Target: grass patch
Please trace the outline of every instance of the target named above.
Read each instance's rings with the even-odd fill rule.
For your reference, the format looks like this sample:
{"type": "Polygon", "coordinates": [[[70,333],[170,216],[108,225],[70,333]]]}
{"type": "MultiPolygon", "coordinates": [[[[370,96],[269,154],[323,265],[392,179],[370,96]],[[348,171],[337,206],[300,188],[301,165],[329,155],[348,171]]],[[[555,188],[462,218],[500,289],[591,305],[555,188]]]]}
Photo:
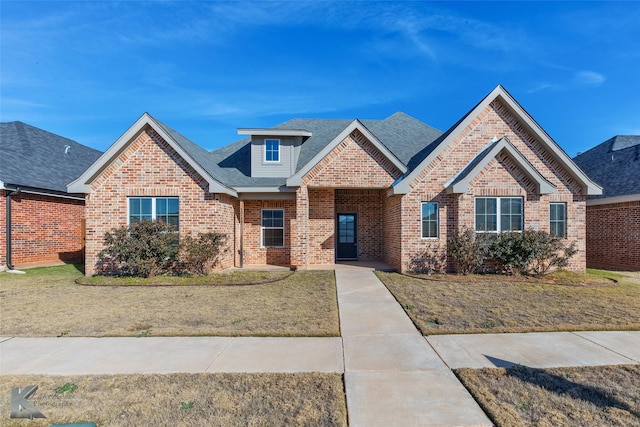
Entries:
{"type": "Polygon", "coordinates": [[[536,369],[516,365],[511,368],[460,369],[455,371],[456,375],[479,403],[497,427],[535,426],[640,426],[640,365],[629,365],[542,369],[536,369]]]}
{"type": "Polygon", "coordinates": [[[600,272],[596,275],[559,272],[539,280],[528,277],[515,277],[492,275],[473,275],[465,276],[451,275],[411,277],[393,273],[379,273],[378,276],[392,293],[424,335],[460,333],[486,333],[585,330],[640,330],[640,275],[614,274],[600,272]],[[612,281],[603,277],[615,277],[618,283],[614,285],[612,281]]]}
{"type": "MultiPolygon", "coordinates": [[[[25,337],[46,336],[228,336],[339,336],[339,322],[334,275],[332,271],[301,271],[275,282],[256,286],[193,286],[185,284],[180,286],[82,286],[73,282],[82,275],[73,265],[31,269],[23,276],[0,272],[0,309],[2,316],[0,335],[25,337]],[[29,316],[24,315],[24,307],[29,307],[29,316]]],[[[231,273],[236,283],[248,282],[267,273],[280,274],[284,272],[264,272],[246,271],[231,273]]]]}
{"type": "Polygon", "coordinates": [[[216,373],[204,374],[66,376],[29,375],[25,376],[2,376],[0,387],[0,406],[8,409],[0,414],[0,424],[4,426],[46,426],[65,423],[94,422],[98,425],[123,426],[149,425],[158,426],[240,426],[303,425],[347,426],[346,406],[341,375],[317,373],[285,374],[242,374],[216,373]],[[48,419],[21,420],[9,418],[11,388],[38,385],[38,389],[29,401],[45,415],[48,419]],[[65,384],[77,385],[73,392],[61,394],[56,391],[65,384]]]}

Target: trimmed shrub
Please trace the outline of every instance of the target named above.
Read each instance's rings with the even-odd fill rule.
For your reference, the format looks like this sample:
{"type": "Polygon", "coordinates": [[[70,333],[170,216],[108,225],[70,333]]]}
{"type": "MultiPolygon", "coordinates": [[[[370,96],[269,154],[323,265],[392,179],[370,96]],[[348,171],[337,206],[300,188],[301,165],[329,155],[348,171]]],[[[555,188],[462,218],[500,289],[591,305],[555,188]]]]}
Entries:
{"type": "Polygon", "coordinates": [[[157,221],[142,220],[129,226],[124,226],[105,233],[104,241],[106,248],[100,252],[99,257],[101,265],[110,265],[115,269],[115,273],[119,274],[146,277],[150,277],[160,274],[171,272],[174,266],[178,252],[178,236],[174,226],[157,221]]]}
{"type": "Polygon", "coordinates": [[[227,240],[227,235],[215,232],[200,234],[196,240],[190,236],[185,236],[181,241],[179,254],[180,272],[198,275],[205,275],[212,271],[215,266],[219,263],[219,256],[228,250],[224,246],[227,240]]]}

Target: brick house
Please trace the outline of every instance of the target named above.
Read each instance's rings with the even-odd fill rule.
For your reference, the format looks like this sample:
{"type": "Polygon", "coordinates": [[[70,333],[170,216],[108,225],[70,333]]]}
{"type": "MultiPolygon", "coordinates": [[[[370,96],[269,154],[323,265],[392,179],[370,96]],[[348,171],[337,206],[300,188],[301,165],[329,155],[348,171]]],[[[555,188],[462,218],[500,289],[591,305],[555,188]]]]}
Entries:
{"type": "Polygon", "coordinates": [[[179,224],[179,233],[195,234],[208,231],[221,231],[229,235],[230,250],[222,261],[222,267],[274,264],[300,267],[344,260],[381,260],[402,271],[427,252],[446,254],[447,239],[464,225],[485,233],[531,228],[552,230],[577,243],[579,253],[571,260],[571,269],[585,269],[585,199],[602,191],[574,163],[503,87],[499,86],[444,133],[400,112],[381,120],[294,119],[271,128],[242,128],[237,131],[246,138],[210,153],[146,113],[83,174],[68,186],[69,191],[86,193],[87,210],[86,274],[94,274],[105,231],[144,218],[159,219],[179,224]]]}
{"type": "Polygon", "coordinates": [[[603,187],[603,194],[588,197],[586,216],[587,231],[586,254],[588,267],[640,271],[640,135],[627,135],[614,137],[573,158],[579,167],[603,187]]]}
{"type": "Polygon", "coordinates": [[[84,194],[68,194],[65,186],[77,177],[99,157],[100,152],[71,140],[17,121],[0,124],[0,270],[7,268],[57,264],[67,262],[83,262],[84,194]]]}

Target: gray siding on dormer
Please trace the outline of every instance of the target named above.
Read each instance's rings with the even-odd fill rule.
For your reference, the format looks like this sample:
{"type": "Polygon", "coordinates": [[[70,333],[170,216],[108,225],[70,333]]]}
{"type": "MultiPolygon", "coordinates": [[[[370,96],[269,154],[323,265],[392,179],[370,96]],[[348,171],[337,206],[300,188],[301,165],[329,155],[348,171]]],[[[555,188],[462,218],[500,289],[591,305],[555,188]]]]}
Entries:
{"type": "Polygon", "coordinates": [[[302,137],[273,137],[253,136],[251,143],[251,177],[286,178],[295,173],[296,166],[300,151],[300,146],[302,142],[302,137]],[[265,139],[276,139],[280,140],[280,162],[265,162],[264,143],[265,139]]]}

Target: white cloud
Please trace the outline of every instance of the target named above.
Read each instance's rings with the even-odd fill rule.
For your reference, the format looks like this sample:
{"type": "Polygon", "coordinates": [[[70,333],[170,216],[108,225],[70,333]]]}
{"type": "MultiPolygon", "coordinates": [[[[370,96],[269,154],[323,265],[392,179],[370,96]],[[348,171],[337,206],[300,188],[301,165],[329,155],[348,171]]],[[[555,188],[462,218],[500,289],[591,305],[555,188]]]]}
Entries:
{"type": "Polygon", "coordinates": [[[579,86],[598,86],[604,83],[606,80],[605,76],[599,73],[592,71],[584,70],[582,71],[578,71],[574,76],[574,83],[579,86]]]}

